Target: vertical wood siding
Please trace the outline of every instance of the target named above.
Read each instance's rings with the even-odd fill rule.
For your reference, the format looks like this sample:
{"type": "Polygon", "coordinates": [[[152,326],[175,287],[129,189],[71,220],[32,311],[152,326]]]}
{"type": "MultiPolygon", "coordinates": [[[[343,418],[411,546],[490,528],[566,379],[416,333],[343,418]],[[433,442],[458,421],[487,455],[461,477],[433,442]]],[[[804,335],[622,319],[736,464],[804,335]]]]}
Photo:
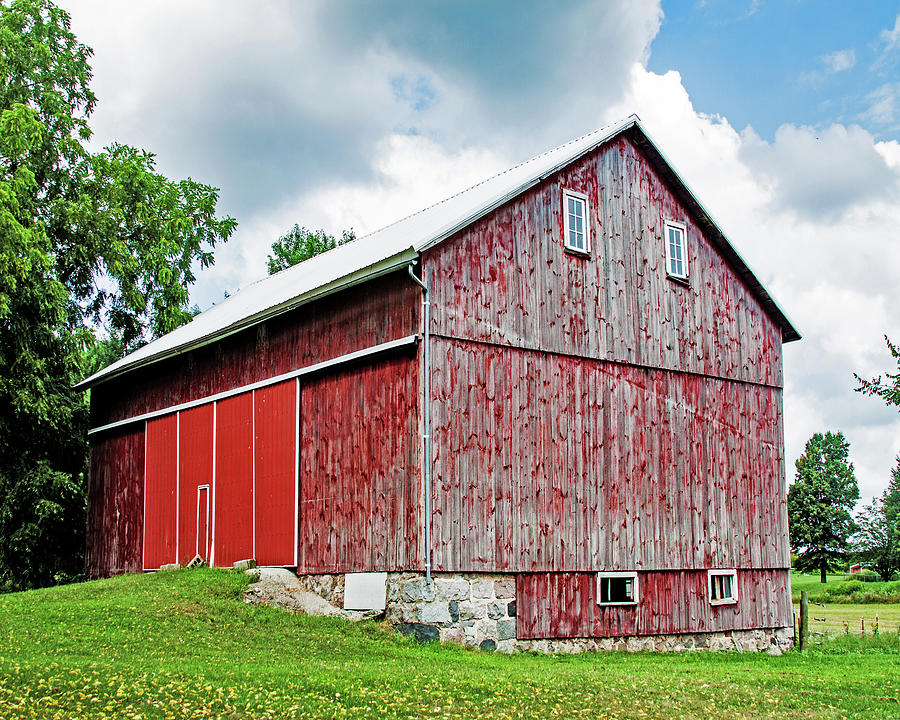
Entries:
{"type": "Polygon", "coordinates": [[[425,269],[432,288],[432,331],[448,336],[775,385],[782,384],[781,330],[709,241],[642,154],[626,137],[619,137],[426,253],[425,269]],[[592,250],[588,258],[565,251],[563,243],[562,189],[575,190],[588,195],[592,250]],[[686,223],[689,285],[667,278],[663,225],[668,218],[686,223]]]}
{"type": "Polygon", "coordinates": [[[216,460],[212,502],[214,510],[213,529],[213,561],[216,566],[228,566],[241,559],[253,558],[253,431],[253,393],[243,393],[216,403],[216,460]]]}
{"type": "Polygon", "coordinates": [[[177,527],[176,523],[177,475],[178,470],[177,453],[177,415],[171,415],[150,420],[146,424],[146,460],[143,569],[157,569],[162,565],[176,562],[177,527]]]}
{"type": "MultiPolygon", "coordinates": [[[[213,405],[209,404],[187,410],[179,413],[179,483],[178,506],[179,528],[178,562],[185,565],[191,561],[199,551],[197,534],[198,526],[198,487],[202,485],[211,485],[213,456],[213,405]]],[[[208,554],[199,553],[208,560],[208,554]]]]}
{"type": "Polygon", "coordinates": [[[722,631],[743,629],[788,627],[793,624],[788,570],[740,570],[737,577],[738,603],[731,605],[711,606],[708,597],[706,571],[639,572],[639,604],[635,606],[597,606],[596,573],[538,573],[517,575],[517,635],[520,639],[539,638],[604,637],[722,631]]]}
{"type": "Polygon", "coordinates": [[[256,561],[261,565],[295,565],[296,470],[297,416],[297,381],[291,381],[255,390],[254,429],[256,561]]]}
{"type": "Polygon", "coordinates": [[[299,572],[312,573],[397,570],[421,566],[420,485],[419,453],[421,440],[418,416],[418,376],[416,359],[403,353],[369,364],[358,365],[321,375],[301,385],[301,410],[299,572]]]}
{"type": "Polygon", "coordinates": [[[92,389],[91,406],[91,425],[97,426],[214,394],[418,332],[421,291],[413,284],[404,270],[349,289],[277,317],[215,343],[132,372],[122,378],[103,383],[92,389]]]}
{"type": "Polygon", "coordinates": [[[90,460],[86,546],[86,574],[89,580],[127,572],[140,572],[142,567],[144,482],[144,424],[142,423],[119,433],[109,433],[90,445],[90,460]]]}
{"type": "Polygon", "coordinates": [[[781,392],[778,388],[461,341],[436,339],[433,353],[434,521],[434,569],[449,571],[535,571],[679,569],[718,567],[789,568],[781,415],[781,392]]]}

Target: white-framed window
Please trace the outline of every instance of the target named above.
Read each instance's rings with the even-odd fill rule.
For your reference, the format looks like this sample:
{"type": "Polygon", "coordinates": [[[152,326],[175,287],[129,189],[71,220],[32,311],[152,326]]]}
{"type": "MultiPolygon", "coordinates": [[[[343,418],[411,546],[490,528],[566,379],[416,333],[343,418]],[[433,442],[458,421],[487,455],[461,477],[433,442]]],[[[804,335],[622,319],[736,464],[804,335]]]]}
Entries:
{"type": "Polygon", "coordinates": [[[666,221],[664,225],[667,265],[666,264],[667,274],[671,277],[681,279],[688,279],[688,262],[685,224],[674,221],[666,221]]]}
{"type": "Polygon", "coordinates": [[[573,251],[586,254],[590,252],[590,237],[588,221],[588,197],[584,194],[569,190],[563,190],[564,242],[566,248],[573,251]]]}
{"type": "Polygon", "coordinates": [[[735,569],[716,569],[707,571],[709,599],[710,604],[715,605],[733,604],[737,602],[737,574],[735,569]]]}
{"type": "Polygon", "coordinates": [[[599,572],[597,576],[597,605],[637,605],[639,600],[638,577],[636,572],[599,572]]]}

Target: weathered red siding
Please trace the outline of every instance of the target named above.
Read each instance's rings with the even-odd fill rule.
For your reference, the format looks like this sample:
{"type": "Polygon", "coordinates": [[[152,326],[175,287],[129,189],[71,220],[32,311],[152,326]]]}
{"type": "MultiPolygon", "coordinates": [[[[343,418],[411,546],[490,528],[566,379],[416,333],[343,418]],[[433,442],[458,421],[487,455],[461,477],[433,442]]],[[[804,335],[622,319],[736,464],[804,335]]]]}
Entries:
{"type": "Polygon", "coordinates": [[[737,604],[714,606],[709,603],[706,571],[639,572],[639,604],[635,606],[597,606],[597,577],[595,573],[543,573],[517,575],[517,637],[521,639],[540,638],[605,637],[722,631],[759,628],[777,628],[790,626],[792,621],[788,570],[742,570],[737,573],[737,604]]]}
{"type": "Polygon", "coordinates": [[[434,568],[449,571],[542,571],[789,567],[781,423],[781,389],[621,364],[452,340],[436,340],[433,354],[434,522],[434,568]]]}
{"type": "Polygon", "coordinates": [[[144,423],[117,432],[109,433],[91,443],[87,514],[86,576],[91,579],[129,572],[140,572],[142,568],[144,483],[144,423]]]}
{"type": "Polygon", "coordinates": [[[214,509],[212,533],[213,539],[212,561],[217,566],[228,566],[237,561],[254,557],[253,542],[254,519],[253,502],[253,393],[243,393],[216,403],[216,421],[215,436],[216,440],[215,477],[212,502],[214,509]]]}
{"type": "Polygon", "coordinates": [[[705,236],[692,218],[641,153],[628,139],[621,137],[550,178],[426,253],[425,272],[433,290],[432,331],[438,334],[498,344],[643,365],[781,386],[781,330],[705,236]],[[576,190],[588,195],[592,248],[589,258],[568,252],[563,248],[562,189],[576,190]],[[666,278],[663,224],[667,218],[686,222],[690,281],[688,285],[666,278]]]}
{"type": "Polygon", "coordinates": [[[210,345],[129,373],[125,377],[103,383],[92,389],[91,424],[97,426],[215,394],[418,332],[419,328],[420,291],[403,271],[368,282],[279,316],[210,345]]]}
{"type": "Polygon", "coordinates": [[[211,484],[213,457],[213,405],[209,404],[187,410],[179,413],[179,478],[178,511],[179,538],[178,545],[178,562],[186,566],[198,553],[208,561],[208,553],[206,548],[200,549],[198,539],[198,486],[211,484]]]}
{"type": "Polygon", "coordinates": [[[297,464],[298,415],[297,381],[290,381],[259,389],[254,392],[254,425],[255,525],[256,533],[255,558],[260,565],[295,565],[296,541],[295,543],[297,464]]]}
{"type": "Polygon", "coordinates": [[[177,459],[178,419],[176,414],[150,420],[146,424],[146,459],[143,569],[157,569],[163,565],[176,562],[177,524],[176,511],[178,486],[177,481],[178,464],[177,459]]]}
{"type": "Polygon", "coordinates": [[[299,571],[309,573],[397,570],[422,566],[419,510],[421,487],[419,461],[421,439],[418,418],[418,362],[406,352],[372,363],[341,369],[304,382],[301,391],[301,413],[299,571]]]}

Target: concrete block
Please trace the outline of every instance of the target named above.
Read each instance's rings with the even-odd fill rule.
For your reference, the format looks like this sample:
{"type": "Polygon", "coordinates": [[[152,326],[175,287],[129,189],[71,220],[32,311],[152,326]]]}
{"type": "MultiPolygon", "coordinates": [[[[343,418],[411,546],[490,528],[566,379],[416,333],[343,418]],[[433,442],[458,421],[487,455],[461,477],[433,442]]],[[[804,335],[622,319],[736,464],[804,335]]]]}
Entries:
{"type": "Polygon", "coordinates": [[[365,610],[384,610],[386,606],[386,596],[387,572],[372,572],[370,573],[346,573],[344,580],[344,609],[365,610]]]}
{"type": "Polygon", "coordinates": [[[232,567],[236,570],[248,570],[257,567],[257,563],[255,559],[244,559],[235,562],[232,567]]]}
{"type": "Polygon", "coordinates": [[[180,569],[180,563],[171,563],[169,564],[165,564],[160,566],[159,571],[167,571],[180,569]]]}

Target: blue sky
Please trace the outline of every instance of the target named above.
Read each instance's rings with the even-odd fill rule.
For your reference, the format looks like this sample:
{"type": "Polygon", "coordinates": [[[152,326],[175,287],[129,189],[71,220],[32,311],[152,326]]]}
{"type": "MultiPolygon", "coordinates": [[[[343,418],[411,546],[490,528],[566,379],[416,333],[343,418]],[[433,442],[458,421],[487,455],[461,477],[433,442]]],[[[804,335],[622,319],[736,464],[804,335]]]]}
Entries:
{"type": "Polygon", "coordinates": [[[887,42],[881,35],[886,29],[893,28],[900,3],[869,0],[850,1],[818,0],[775,1],[748,0],[663,1],[664,19],[652,46],[647,68],[655,72],[678,70],[697,110],[726,116],[734,127],[752,126],[763,137],[771,139],[777,127],[784,123],[819,126],[836,122],[861,124],[878,137],[897,137],[897,122],[879,122],[866,115],[873,103],[872,94],[885,84],[897,81],[897,54],[884,54],[887,42]]]}
{"type": "Polygon", "coordinates": [[[900,341],[897,290],[900,278],[900,2],[783,0],[570,0],[566,3],[386,0],[382,2],[191,0],[63,0],[80,40],[92,46],[98,107],[92,119],[98,145],[117,140],[155,151],[161,170],[173,177],[189,176],[221,187],[221,208],[240,222],[229,245],[216,249],[216,267],[201,273],[191,295],[203,308],[263,276],[270,243],[296,223],[337,233],[351,227],[360,233],[376,229],[553,146],[634,112],[805,337],[785,347],[785,435],[788,471],[814,431],[841,430],[849,437],[864,499],[881,493],[900,448],[900,413],[854,391],[854,371],[868,377],[892,368],[882,335],[900,341]]]}

